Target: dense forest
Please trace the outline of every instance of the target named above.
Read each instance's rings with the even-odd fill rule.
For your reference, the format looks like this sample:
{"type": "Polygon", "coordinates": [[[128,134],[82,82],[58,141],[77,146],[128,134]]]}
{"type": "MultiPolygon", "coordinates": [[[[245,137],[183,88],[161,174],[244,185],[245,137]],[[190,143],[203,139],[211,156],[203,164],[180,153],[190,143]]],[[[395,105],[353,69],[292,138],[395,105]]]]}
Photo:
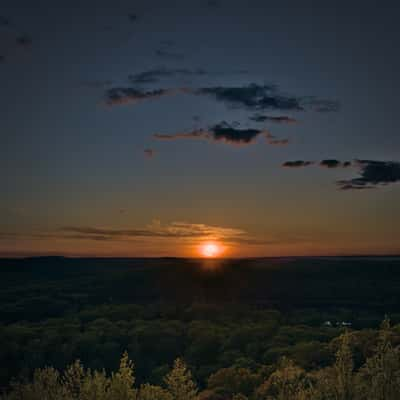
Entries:
{"type": "Polygon", "coordinates": [[[15,382],[11,384],[11,390],[1,398],[5,400],[35,400],[39,399],[58,400],[187,400],[244,400],[248,399],[265,400],[395,400],[400,396],[400,346],[394,347],[391,342],[393,334],[388,320],[385,320],[377,334],[375,350],[360,368],[355,369],[352,350],[353,338],[349,332],[343,333],[336,341],[337,348],[333,365],[308,371],[298,366],[289,359],[283,356],[275,365],[263,365],[254,370],[247,367],[234,366],[220,369],[209,377],[205,389],[200,391],[184,361],[178,358],[163,379],[163,386],[142,383],[139,387],[135,386],[134,364],[125,352],[121,359],[118,370],[107,376],[104,369],[99,371],[84,368],[79,360],[68,367],[62,373],[51,367],[35,370],[32,382],[15,382]]]}
{"type": "Polygon", "coordinates": [[[6,399],[215,399],[398,399],[400,379],[399,345],[400,341],[400,261],[396,258],[312,258],[225,260],[135,259],[85,259],[39,258],[35,259],[0,260],[0,385],[6,399]],[[393,321],[390,328],[387,320],[379,327],[386,314],[393,321]]]}

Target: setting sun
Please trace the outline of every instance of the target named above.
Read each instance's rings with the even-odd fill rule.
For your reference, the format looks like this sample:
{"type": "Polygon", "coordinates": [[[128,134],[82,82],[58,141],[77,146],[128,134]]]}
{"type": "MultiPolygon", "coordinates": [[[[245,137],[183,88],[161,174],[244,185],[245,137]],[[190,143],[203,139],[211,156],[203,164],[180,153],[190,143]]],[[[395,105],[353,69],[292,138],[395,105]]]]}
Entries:
{"type": "Polygon", "coordinates": [[[207,242],[209,243],[204,243],[200,248],[200,253],[201,253],[203,257],[211,258],[219,256],[222,252],[222,248],[219,244],[212,242],[207,242]]]}

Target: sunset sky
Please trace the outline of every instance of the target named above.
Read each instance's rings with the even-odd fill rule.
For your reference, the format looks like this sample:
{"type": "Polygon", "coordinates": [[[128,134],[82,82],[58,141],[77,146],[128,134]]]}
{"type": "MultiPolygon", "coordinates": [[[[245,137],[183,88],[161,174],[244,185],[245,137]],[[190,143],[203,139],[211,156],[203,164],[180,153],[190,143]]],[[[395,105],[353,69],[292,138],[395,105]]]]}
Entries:
{"type": "Polygon", "coordinates": [[[314,2],[249,0],[115,1],[62,1],[2,0],[0,8],[0,256],[62,255],[73,256],[201,256],[204,243],[218,243],[220,256],[235,257],[307,255],[400,254],[400,122],[399,103],[400,74],[399,29],[400,7],[393,2],[343,2],[314,2]]]}

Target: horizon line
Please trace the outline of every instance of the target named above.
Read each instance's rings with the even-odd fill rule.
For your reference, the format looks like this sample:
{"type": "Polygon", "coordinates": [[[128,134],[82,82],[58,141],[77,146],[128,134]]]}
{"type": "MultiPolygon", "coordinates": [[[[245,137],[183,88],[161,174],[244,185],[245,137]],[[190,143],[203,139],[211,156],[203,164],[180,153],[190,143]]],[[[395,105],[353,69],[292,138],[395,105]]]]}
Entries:
{"type": "Polygon", "coordinates": [[[243,260],[266,259],[287,259],[310,258],[400,258],[400,253],[398,254],[342,254],[320,255],[298,255],[264,256],[229,257],[194,257],[186,256],[188,257],[180,256],[89,256],[57,255],[45,255],[23,256],[4,256],[0,255],[0,261],[5,260],[21,260],[44,259],[59,259],[82,260],[88,259],[109,260],[133,260],[137,259],[150,260],[175,259],[186,260],[243,260]]]}

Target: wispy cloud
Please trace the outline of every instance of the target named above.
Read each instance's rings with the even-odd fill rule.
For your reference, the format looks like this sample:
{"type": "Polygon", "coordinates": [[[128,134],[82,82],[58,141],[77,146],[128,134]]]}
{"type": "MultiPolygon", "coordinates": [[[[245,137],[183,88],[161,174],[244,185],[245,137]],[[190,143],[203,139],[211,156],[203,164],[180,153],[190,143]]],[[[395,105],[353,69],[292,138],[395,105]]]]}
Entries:
{"type": "Polygon", "coordinates": [[[245,231],[241,229],[207,225],[198,223],[176,222],[172,222],[167,225],[162,225],[159,220],[154,221],[144,229],[119,229],[92,227],[68,226],[61,228],[59,232],[65,237],[85,239],[94,240],[124,240],[136,238],[158,238],[189,239],[220,240],[235,241],[243,239],[250,239],[245,231]]]}
{"type": "Polygon", "coordinates": [[[207,129],[201,129],[188,132],[181,132],[173,134],[163,134],[157,133],[152,136],[159,140],[199,139],[204,139],[216,142],[224,142],[228,144],[241,145],[246,145],[254,143],[259,136],[264,136],[269,144],[274,145],[284,145],[288,143],[288,139],[278,139],[267,130],[251,129],[248,128],[244,129],[237,128],[225,122],[222,122],[207,129]]]}
{"type": "MultiPolygon", "coordinates": [[[[195,88],[181,87],[170,89],[165,89],[161,88],[147,91],[143,89],[135,87],[117,87],[106,90],[106,97],[110,104],[124,104],[128,102],[134,103],[140,100],[151,98],[156,98],[173,94],[182,93],[213,98],[217,101],[222,102],[232,107],[237,107],[246,109],[250,111],[270,110],[281,111],[301,111],[312,110],[320,112],[335,111],[339,110],[339,103],[333,100],[323,100],[312,97],[293,96],[280,93],[275,85],[260,85],[253,83],[246,86],[234,87],[227,86],[205,87],[195,88]]],[[[156,69],[129,76],[132,83],[140,84],[157,82],[162,77],[167,77],[179,74],[184,75],[196,75],[207,74],[205,70],[169,69],[156,69]]],[[[286,116],[281,116],[273,117],[256,115],[253,119],[257,122],[267,121],[267,120],[278,123],[293,123],[297,120],[286,116]]]]}
{"type": "Polygon", "coordinates": [[[251,116],[250,115],[249,119],[255,122],[260,122],[258,123],[265,122],[269,122],[281,124],[294,124],[298,122],[297,119],[287,116],[271,116],[260,114],[255,114],[251,116]]]}
{"type": "Polygon", "coordinates": [[[133,104],[141,102],[147,100],[152,99],[156,99],[162,97],[173,95],[180,91],[177,89],[164,89],[150,90],[148,91],[135,88],[127,87],[115,87],[107,90],[105,96],[107,105],[115,105],[133,103],[133,104]]]}
{"type": "MultiPolygon", "coordinates": [[[[190,69],[186,68],[174,68],[158,67],[160,68],[155,68],[129,75],[128,78],[129,81],[134,84],[151,84],[159,82],[163,79],[182,77],[188,78],[192,77],[196,77],[228,75],[246,74],[248,72],[244,70],[230,71],[221,72],[215,71],[211,71],[201,68],[190,69]]],[[[193,89],[193,94],[195,91],[193,89]]]]}
{"type": "Polygon", "coordinates": [[[137,83],[144,84],[154,83],[158,82],[163,78],[168,78],[178,76],[201,76],[206,75],[209,73],[202,69],[191,69],[181,68],[171,69],[163,67],[161,68],[156,68],[145,71],[138,73],[129,75],[128,78],[132,83],[137,84],[137,83]]]}
{"type": "Polygon", "coordinates": [[[294,96],[288,96],[278,93],[276,87],[272,85],[260,85],[253,83],[246,86],[236,87],[224,87],[226,86],[208,87],[202,88],[197,90],[197,94],[212,96],[217,100],[233,106],[239,106],[251,109],[258,109],[291,110],[298,111],[303,110],[303,106],[301,104],[301,99],[294,96]]]}
{"type": "MultiPolygon", "coordinates": [[[[261,85],[252,83],[246,86],[230,87],[222,86],[201,88],[197,90],[196,94],[212,96],[218,101],[224,102],[232,106],[243,107],[252,110],[263,110],[300,111],[313,110],[319,112],[331,112],[339,110],[339,103],[334,100],[329,100],[321,99],[311,96],[298,96],[281,93],[276,85],[261,85]]],[[[284,123],[284,118],[279,121],[284,123]]],[[[289,122],[286,118],[285,122],[289,122]]]]}
{"type": "Polygon", "coordinates": [[[289,144],[289,139],[276,139],[275,136],[271,135],[267,138],[267,140],[268,144],[272,145],[281,146],[285,146],[289,144]]]}
{"type": "Polygon", "coordinates": [[[209,139],[210,137],[210,132],[200,129],[201,130],[197,130],[188,132],[182,132],[171,134],[165,134],[157,133],[153,134],[153,138],[160,140],[169,140],[190,139],[209,139]]]}

